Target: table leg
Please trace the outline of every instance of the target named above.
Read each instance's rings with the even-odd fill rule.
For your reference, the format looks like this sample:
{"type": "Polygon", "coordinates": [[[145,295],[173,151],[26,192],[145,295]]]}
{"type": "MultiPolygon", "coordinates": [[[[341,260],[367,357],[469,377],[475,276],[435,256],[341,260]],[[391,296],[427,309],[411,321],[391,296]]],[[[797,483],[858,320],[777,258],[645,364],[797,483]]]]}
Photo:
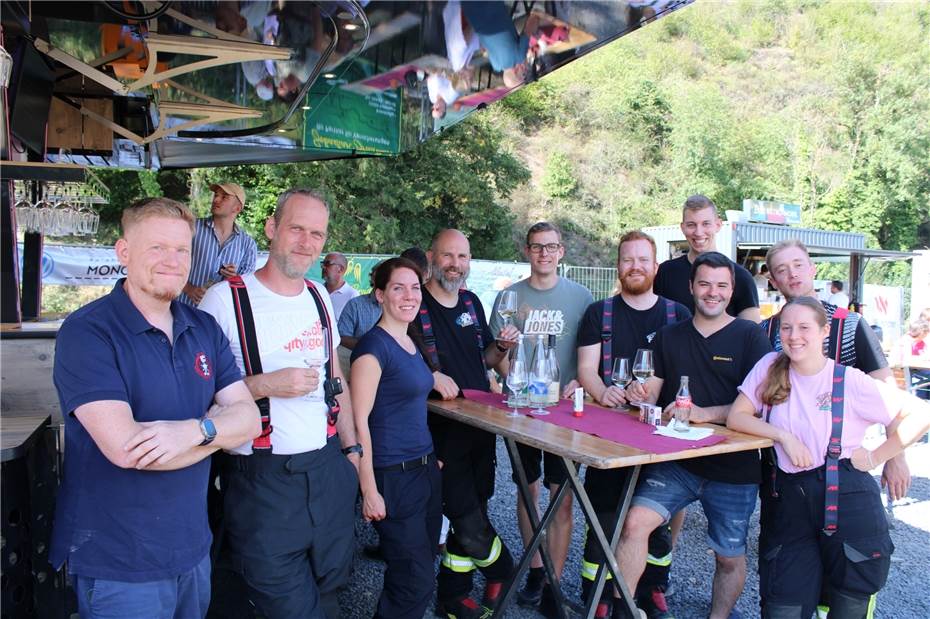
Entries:
{"type": "MultiPolygon", "coordinates": [[[[549,556],[547,545],[542,543],[546,537],[546,532],[569,488],[568,483],[563,483],[558,489],[554,497],[550,497],[550,502],[540,521],[532,503],[528,482],[514,439],[503,437],[517,481],[518,492],[527,508],[527,512],[533,532],[532,536],[524,551],[510,582],[506,583],[501,600],[495,612],[495,616],[504,616],[504,612],[511,601],[515,591],[530,564],[533,554],[539,549],[549,583],[553,591],[560,618],[565,619],[564,602],[559,581],[549,556]]],[[[574,472],[574,463],[569,460],[567,465],[571,466],[574,472]]]]}
{"type": "MultiPolygon", "coordinates": [[[[605,558],[605,562],[599,569],[592,594],[588,601],[585,616],[589,619],[593,618],[606,576],[605,567],[609,570],[624,602],[628,605],[630,611],[634,617],[638,615],[633,596],[622,577],[614,553],[637,481],[642,466],[637,465],[632,468],[626,484],[621,503],[617,511],[617,519],[609,543],[599,522],[595,511],[574,467],[568,467],[568,481],[577,497],[581,508],[587,520],[589,528],[588,534],[594,534],[605,558]]],[[[562,457],[566,465],[573,464],[568,458],[562,457]]]]}

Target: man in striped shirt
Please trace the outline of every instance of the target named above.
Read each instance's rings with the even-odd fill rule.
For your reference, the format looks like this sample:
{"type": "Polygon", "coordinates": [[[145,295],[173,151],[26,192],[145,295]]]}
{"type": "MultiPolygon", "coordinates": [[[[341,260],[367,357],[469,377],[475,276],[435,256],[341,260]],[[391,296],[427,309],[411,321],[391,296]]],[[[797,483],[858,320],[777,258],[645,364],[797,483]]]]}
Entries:
{"type": "Polygon", "coordinates": [[[192,250],[192,263],[188,282],[178,300],[193,306],[199,304],[206,290],[213,284],[239,274],[253,273],[256,266],[257,247],[255,241],[244,231],[235,224],[235,218],[244,207],[245,193],[240,185],[234,183],[213,184],[209,187],[214,193],[210,216],[196,221],[192,250]]]}

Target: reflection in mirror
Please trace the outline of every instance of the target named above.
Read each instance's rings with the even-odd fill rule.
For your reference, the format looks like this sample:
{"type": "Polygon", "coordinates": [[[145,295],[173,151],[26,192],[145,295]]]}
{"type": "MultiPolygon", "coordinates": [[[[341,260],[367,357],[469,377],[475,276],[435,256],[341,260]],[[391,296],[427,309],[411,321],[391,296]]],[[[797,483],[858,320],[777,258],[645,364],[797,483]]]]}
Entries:
{"type": "MultiPolygon", "coordinates": [[[[242,0],[219,2],[30,2],[4,1],[3,23],[12,47],[33,45],[55,71],[49,132],[55,136],[42,154],[55,161],[57,149],[66,149],[93,164],[135,167],[185,167],[398,154],[580,56],[685,5],[692,0],[626,0],[525,2],[448,0],[444,2],[242,0]]],[[[20,89],[32,78],[24,69],[20,89]]],[[[27,133],[27,127],[13,127],[14,132],[27,133]]]]}

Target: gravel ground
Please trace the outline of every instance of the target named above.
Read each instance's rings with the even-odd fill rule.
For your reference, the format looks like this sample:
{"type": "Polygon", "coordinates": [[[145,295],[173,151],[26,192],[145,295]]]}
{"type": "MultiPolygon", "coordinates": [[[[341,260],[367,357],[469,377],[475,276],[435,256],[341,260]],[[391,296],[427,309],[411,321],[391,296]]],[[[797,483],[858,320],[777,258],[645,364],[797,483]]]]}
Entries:
{"type": "MultiPolygon", "coordinates": [[[[930,445],[924,443],[913,447],[907,452],[913,478],[909,497],[895,504],[891,510],[893,527],[892,535],[896,548],[888,581],[878,598],[876,617],[886,619],[925,619],[930,617],[930,588],[926,585],[930,570],[930,445]]],[[[710,587],[714,561],[705,539],[706,523],[700,505],[690,506],[675,554],[672,576],[676,591],[669,601],[670,609],[678,619],[707,618],[710,608],[710,587]]],[[[361,552],[362,545],[374,543],[376,535],[370,525],[358,522],[358,549],[351,584],[341,598],[345,619],[369,619],[372,615],[381,589],[383,564],[366,558],[361,552]]],[[[521,546],[515,515],[516,488],[510,480],[511,469],[503,442],[498,439],[497,491],[490,505],[491,519],[506,545],[517,555],[521,546]]],[[[759,616],[757,562],[758,514],[756,514],[750,536],[747,581],[737,609],[746,618],[759,616]]],[[[575,529],[563,581],[563,589],[568,599],[577,601],[580,597],[580,577],[578,571],[582,554],[583,516],[576,507],[575,529]]],[[[520,619],[541,617],[536,612],[513,605],[506,616],[520,619]]],[[[483,586],[480,577],[476,577],[476,586],[483,586]]]]}

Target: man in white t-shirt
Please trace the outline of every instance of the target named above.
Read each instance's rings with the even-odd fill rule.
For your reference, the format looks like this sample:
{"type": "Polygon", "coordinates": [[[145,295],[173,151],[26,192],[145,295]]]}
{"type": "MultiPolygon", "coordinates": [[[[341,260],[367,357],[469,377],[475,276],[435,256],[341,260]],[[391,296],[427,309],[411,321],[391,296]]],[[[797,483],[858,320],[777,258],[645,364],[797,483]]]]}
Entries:
{"type": "Polygon", "coordinates": [[[349,393],[338,395],[342,374],[338,363],[322,364],[324,356],[334,359],[339,336],[330,299],[322,286],[304,279],[304,274],[320,254],[327,236],[329,207],[318,193],[300,188],[283,193],[264,230],[271,243],[268,262],[253,274],[210,287],[199,307],[214,316],[227,337],[253,396],[261,407],[267,398],[268,419],[259,438],[227,452],[221,475],[225,496],[225,530],[232,561],[247,583],[249,597],[263,616],[270,619],[298,617],[339,617],[338,591],[348,580],[354,546],[354,507],[357,490],[357,468],[362,449],[357,444],[349,393]],[[251,308],[256,343],[245,364],[236,309],[251,308]],[[248,296],[232,294],[243,283],[248,296]]]}
{"type": "Polygon", "coordinates": [[[337,252],[333,252],[326,255],[322,262],[322,276],[324,280],[326,289],[330,297],[337,322],[342,312],[349,300],[359,296],[359,292],[345,281],[344,276],[348,265],[346,257],[342,254],[337,252]]]}
{"type": "Polygon", "coordinates": [[[844,283],[839,280],[832,280],[831,283],[830,290],[831,294],[827,300],[827,302],[838,307],[848,308],[850,304],[850,298],[844,291],[844,283]]]}

